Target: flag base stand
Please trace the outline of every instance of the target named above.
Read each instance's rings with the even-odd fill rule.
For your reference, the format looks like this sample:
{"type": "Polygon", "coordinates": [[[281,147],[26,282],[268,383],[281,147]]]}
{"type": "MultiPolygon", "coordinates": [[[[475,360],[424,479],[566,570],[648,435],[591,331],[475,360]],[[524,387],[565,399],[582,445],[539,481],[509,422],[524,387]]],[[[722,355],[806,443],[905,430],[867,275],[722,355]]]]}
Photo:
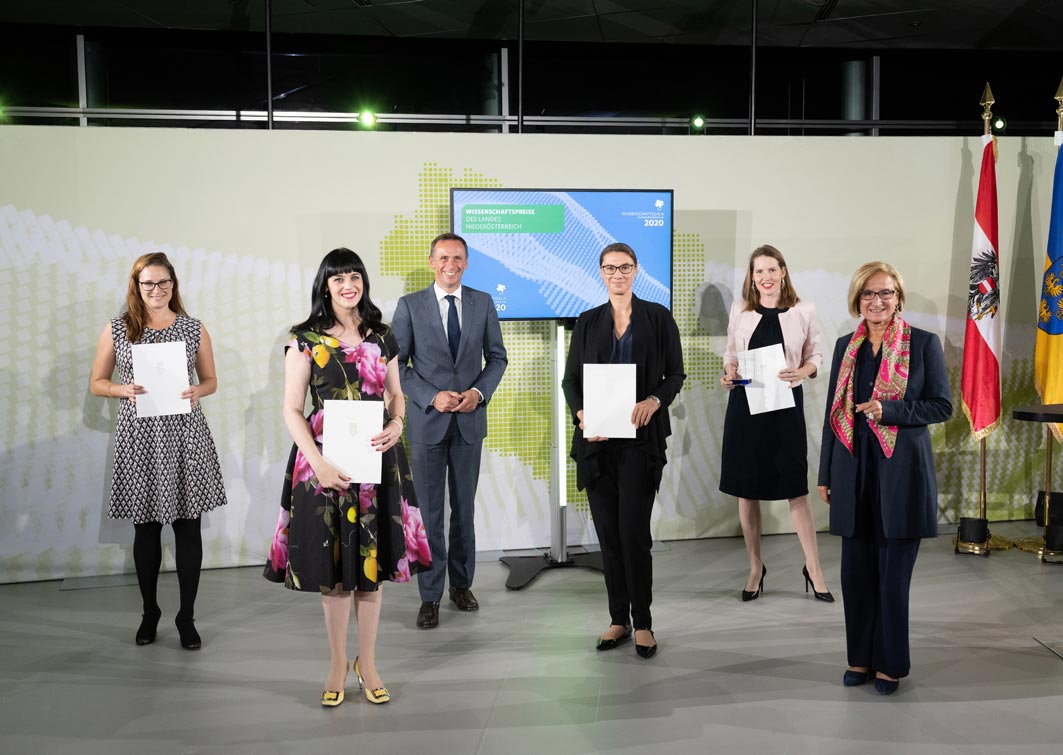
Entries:
{"type": "Polygon", "coordinates": [[[1045,542],[1043,537],[1036,536],[1021,538],[1015,541],[1017,549],[1027,553],[1034,553],[1040,556],[1043,555],[1045,542]]]}
{"type": "Polygon", "coordinates": [[[976,555],[988,557],[991,552],[1011,549],[1015,544],[1009,539],[991,534],[986,515],[986,441],[983,437],[979,439],[980,475],[978,506],[979,517],[961,517],[957,534],[953,541],[956,554],[976,555]]]}
{"type": "Polygon", "coordinates": [[[1041,557],[1042,563],[1063,564],[1063,525],[1051,524],[1045,528],[1045,537],[1027,537],[1016,541],[1016,547],[1025,552],[1034,553],[1041,557]]]}
{"type": "Polygon", "coordinates": [[[1043,563],[1063,564],[1063,524],[1056,524],[1051,514],[1052,490],[1052,474],[1053,440],[1052,423],[1063,422],[1063,404],[1050,404],[1046,405],[1034,405],[1017,408],[1011,413],[1014,419],[1044,423],[1046,440],[1045,453],[1044,491],[1043,502],[1043,518],[1044,528],[1042,537],[1027,537],[1016,541],[1016,545],[1025,552],[1039,554],[1043,563]]]}
{"type": "Polygon", "coordinates": [[[954,542],[956,554],[980,555],[987,558],[990,553],[990,535],[987,519],[975,517],[961,517],[957,536],[954,542]]]}
{"type": "Polygon", "coordinates": [[[1045,545],[1042,555],[1042,563],[1063,564],[1063,524],[1048,524],[1045,529],[1045,545]]]}

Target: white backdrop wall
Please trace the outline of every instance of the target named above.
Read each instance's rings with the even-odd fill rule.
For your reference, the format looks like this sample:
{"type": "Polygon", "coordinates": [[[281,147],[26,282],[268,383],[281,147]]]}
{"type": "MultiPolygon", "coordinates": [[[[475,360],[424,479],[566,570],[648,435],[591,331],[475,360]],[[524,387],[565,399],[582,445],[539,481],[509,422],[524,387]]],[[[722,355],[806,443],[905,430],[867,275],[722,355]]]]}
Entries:
{"type": "MultiPolygon", "coordinates": [[[[450,186],[528,186],[586,188],[675,188],[676,205],[674,310],[683,338],[689,380],[672,408],[675,435],[653,522],[655,537],[667,539],[737,534],[735,502],[717,491],[725,393],[717,388],[727,312],[752,247],[771,242],[785,253],[799,294],[816,303],[828,346],[855,324],[846,312],[845,293],[851,271],[865,260],[882,259],[895,263],[907,281],[909,320],[943,336],[954,387],[955,417],[934,432],[944,522],[973,510],[978,456],[959,407],[958,387],[980,142],[978,138],[791,138],[504,135],[214,131],[3,126],[0,130],[0,296],[3,440],[0,480],[0,582],[130,572],[132,526],[105,517],[115,406],[87,394],[87,379],[97,336],[108,319],[120,313],[129,266],[140,253],[163,249],[175,261],[186,306],[212,332],[219,373],[219,392],[203,403],[221,455],[230,504],[205,517],[205,566],[261,564],[273,529],[289,442],[280,417],[282,346],[288,326],[307,315],[310,281],[325,251],[347,245],[367,259],[374,298],[389,316],[399,295],[428,284],[427,243],[446,227],[450,186]]],[[[504,324],[511,365],[494,401],[477,505],[478,546],[484,550],[548,545],[549,397],[555,387],[548,361],[548,323],[504,324]]],[[[1049,138],[1000,140],[998,172],[1003,294],[1005,406],[1037,402],[1032,386],[1032,345],[1055,148],[1049,138]]],[[[990,518],[1028,518],[1043,466],[1043,435],[1007,418],[990,441],[990,518]]],[[[806,387],[811,486],[815,484],[826,381],[818,378],[806,387]]],[[[569,542],[594,540],[583,499],[572,491],[569,542]]],[[[790,530],[786,505],[767,505],[766,532],[790,530]]],[[[817,520],[825,524],[826,507],[816,503],[817,520]]]]}

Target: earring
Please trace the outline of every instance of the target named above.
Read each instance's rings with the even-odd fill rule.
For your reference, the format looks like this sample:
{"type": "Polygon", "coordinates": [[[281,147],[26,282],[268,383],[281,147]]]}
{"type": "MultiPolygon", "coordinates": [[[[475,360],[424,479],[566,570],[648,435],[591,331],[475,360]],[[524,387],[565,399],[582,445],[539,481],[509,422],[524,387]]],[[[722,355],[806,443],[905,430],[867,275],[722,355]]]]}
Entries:
{"type": "Polygon", "coordinates": [[[330,298],[330,295],[327,291],[324,295],[325,300],[330,298]]]}

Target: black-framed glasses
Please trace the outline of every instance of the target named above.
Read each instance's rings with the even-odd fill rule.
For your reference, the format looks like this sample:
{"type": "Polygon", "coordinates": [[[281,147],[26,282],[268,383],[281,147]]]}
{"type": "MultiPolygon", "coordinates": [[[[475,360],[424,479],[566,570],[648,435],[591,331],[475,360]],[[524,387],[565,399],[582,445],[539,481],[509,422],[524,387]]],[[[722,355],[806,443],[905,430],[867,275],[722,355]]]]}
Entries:
{"type": "Polygon", "coordinates": [[[165,279],[158,281],[138,281],[139,284],[144,291],[149,292],[153,291],[157,285],[159,289],[163,291],[169,291],[173,284],[173,279],[165,279]]]}
{"type": "Polygon", "coordinates": [[[633,272],[636,266],[631,263],[626,263],[618,266],[610,264],[602,265],[600,269],[607,275],[613,275],[618,271],[623,274],[627,275],[633,272]]]}
{"type": "Polygon", "coordinates": [[[886,302],[891,301],[896,294],[896,291],[892,289],[885,289],[878,291],[866,290],[862,290],[859,295],[861,300],[866,302],[870,302],[877,296],[881,301],[886,302]]]}

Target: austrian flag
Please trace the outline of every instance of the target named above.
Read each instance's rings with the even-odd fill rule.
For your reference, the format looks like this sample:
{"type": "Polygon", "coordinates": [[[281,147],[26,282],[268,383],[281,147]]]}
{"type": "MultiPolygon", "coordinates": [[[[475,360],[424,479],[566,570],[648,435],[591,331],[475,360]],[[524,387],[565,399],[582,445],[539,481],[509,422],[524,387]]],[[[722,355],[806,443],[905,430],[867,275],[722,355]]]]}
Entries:
{"type": "Polygon", "coordinates": [[[1000,329],[998,315],[1000,303],[997,204],[994,151],[992,137],[987,135],[983,137],[983,152],[976,204],[972,259],[968,290],[968,303],[961,380],[962,405],[976,439],[982,439],[996,427],[1000,418],[1000,329]]]}

